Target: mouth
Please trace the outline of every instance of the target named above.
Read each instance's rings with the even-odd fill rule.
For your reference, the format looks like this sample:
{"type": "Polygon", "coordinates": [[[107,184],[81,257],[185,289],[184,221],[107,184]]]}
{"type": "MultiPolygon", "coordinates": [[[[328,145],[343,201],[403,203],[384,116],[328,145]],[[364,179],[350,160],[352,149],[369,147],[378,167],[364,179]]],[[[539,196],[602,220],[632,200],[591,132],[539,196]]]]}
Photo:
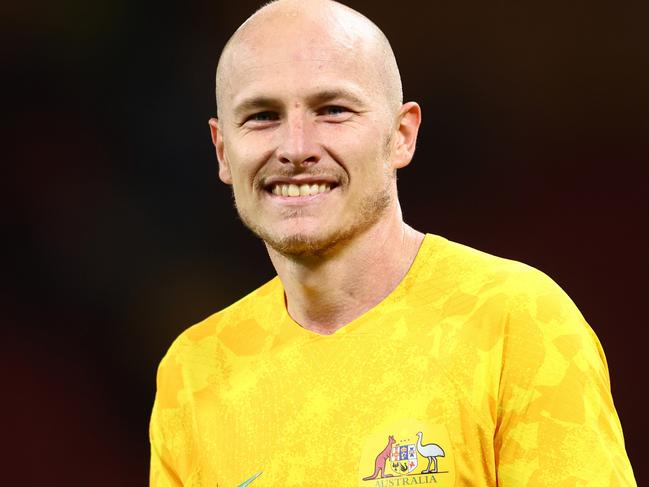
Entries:
{"type": "Polygon", "coordinates": [[[310,181],[308,182],[275,182],[267,185],[265,189],[267,192],[275,196],[291,198],[296,198],[310,196],[315,196],[321,194],[328,193],[337,186],[337,184],[329,181],[310,181]]]}

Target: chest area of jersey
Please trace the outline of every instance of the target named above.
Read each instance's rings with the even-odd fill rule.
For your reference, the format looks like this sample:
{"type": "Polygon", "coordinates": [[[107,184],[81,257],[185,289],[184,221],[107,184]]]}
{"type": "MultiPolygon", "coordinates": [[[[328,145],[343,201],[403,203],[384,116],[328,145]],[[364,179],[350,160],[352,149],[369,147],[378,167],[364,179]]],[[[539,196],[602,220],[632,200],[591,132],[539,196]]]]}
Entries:
{"type": "Polygon", "coordinates": [[[196,397],[198,434],[201,454],[224,485],[238,485],[258,472],[263,472],[252,485],[363,485],[383,486],[424,484],[455,485],[456,472],[466,461],[456,455],[457,444],[473,449],[476,456],[481,456],[493,425],[488,409],[492,391],[485,378],[484,364],[474,365],[475,357],[463,357],[461,350],[441,353],[446,345],[430,337],[425,343],[378,336],[351,336],[338,341],[334,346],[325,340],[316,340],[251,359],[232,370],[228,383],[204,391],[196,397]]]}

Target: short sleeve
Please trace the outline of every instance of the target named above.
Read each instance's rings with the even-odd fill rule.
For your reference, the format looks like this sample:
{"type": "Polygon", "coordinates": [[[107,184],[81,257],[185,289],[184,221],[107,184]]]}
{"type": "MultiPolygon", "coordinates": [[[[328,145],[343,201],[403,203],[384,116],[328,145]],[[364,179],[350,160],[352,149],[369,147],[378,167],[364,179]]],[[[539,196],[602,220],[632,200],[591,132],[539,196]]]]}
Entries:
{"type": "Polygon", "coordinates": [[[159,366],[157,374],[157,389],[149,426],[149,434],[151,450],[150,465],[150,487],[174,487],[183,486],[182,473],[186,468],[186,457],[181,453],[188,451],[186,428],[187,422],[183,420],[184,410],[178,402],[177,397],[183,386],[182,370],[176,363],[171,352],[164,357],[159,366]]]}
{"type": "Polygon", "coordinates": [[[182,483],[173,468],[173,463],[165,446],[164,437],[159,423],[159,419],[155,405],[154,406],[149,429],[151,449],[149,484],[152,487],[181,487],[182,483]]]}
{"type": "Polygon", "coordinates": [[[498,483],[500,487],[541,486],[636,486],[633,474],[625,449],[621,426],[612,401],[607,363],[599,341],[576,307],[564,292],[544,274],[534,271],[530,281],[520,286],[521,291],[512,300],[506,322],[499,392],[499,404],[495,443],[498,483]]]}

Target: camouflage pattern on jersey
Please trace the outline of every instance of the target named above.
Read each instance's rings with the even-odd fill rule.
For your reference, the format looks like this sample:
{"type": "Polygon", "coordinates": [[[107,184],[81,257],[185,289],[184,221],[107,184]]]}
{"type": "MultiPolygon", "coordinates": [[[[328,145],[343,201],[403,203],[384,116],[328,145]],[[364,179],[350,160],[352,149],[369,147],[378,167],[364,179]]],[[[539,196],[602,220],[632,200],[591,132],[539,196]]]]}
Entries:
{"type": "Polygon", "coordinates": [[[373,486],[380,487],[429,484],[444,486],[635,486],[612,400],[606,361],[597,338],[566,294],[544,274],[526,265],[486,254],[428,234],[408,274],[383,302],[332,335],[322,336],[303,329],[287,314],[282,285],[277,277],[241,300],[182,333],[160,364],[156,399],[151,420],[151,486],[164,486],[373,486]]]}

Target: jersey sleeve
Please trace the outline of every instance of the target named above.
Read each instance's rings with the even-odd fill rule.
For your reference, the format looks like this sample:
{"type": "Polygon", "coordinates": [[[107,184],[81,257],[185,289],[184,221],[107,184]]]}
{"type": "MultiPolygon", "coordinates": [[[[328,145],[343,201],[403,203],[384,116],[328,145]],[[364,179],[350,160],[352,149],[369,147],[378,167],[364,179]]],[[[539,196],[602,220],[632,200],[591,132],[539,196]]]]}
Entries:
{"type": "Polygon", "coordinates": [[[183,387],[182,370],[175,362],[171,352],[164,357],[159,366],[157,376],[157,390],[149,426],[149,434],[151,450],[149,483],[151,487],[180,487],[184,484],[181,479],[186,468],[186,456],[182,453],[188,453],[186,427],[185,414],[177,398],[183,387]]]}
{"type": "Polygon", "coordinates": [[[149,429],[151,449],[149,485],[152,487],[181,487],[182,483],[174,469],[172,460],[169,455],[169,453],[165,446],[164,437],[157,413],[155,405],[154,406],[149,429]]]}
{"type": "Polygon", "coordinates": [[[537,273],[532,284],[524,285],[512,301],[506,322],[499,393],[499,403],[495,443],[498,483],[499,487],[542,486],[636,486],[634,477],[625,449],[621,426],[612,401],[607,363],[599,341],[576,307],[564,292],[546,276],[537,273]]]}

